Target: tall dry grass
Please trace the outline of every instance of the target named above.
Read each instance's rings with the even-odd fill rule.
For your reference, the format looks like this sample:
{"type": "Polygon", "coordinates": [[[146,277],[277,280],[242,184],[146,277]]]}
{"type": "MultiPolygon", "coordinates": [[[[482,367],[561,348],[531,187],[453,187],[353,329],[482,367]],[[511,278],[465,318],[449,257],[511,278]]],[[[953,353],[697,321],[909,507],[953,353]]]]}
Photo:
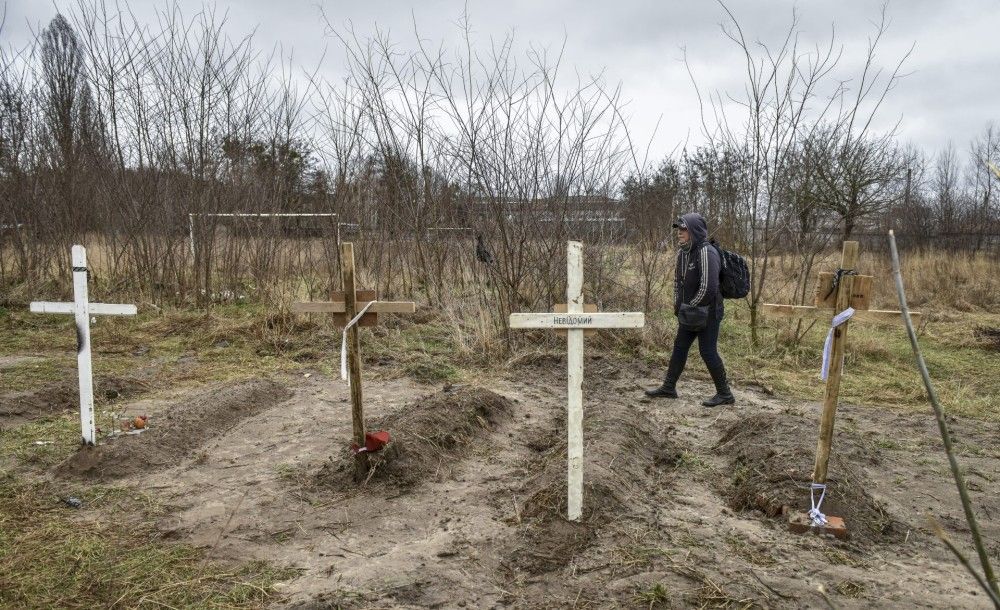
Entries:
{"type": "MultiPolygon", "coordinates": [[[[496,275],[493,267],[476,259],[473,239],[449,239],[425,246],[424,251],[439,250],[438,284],[427,283],[428,274],[420,273],[412,240],[356,240],[358,277],[362,286],[378,289],[381,299],[415,299],[429,318],[448,329],[456,353],[476,360],[505,357],[527,342],[556,341],[542,333],[508,333],[505,309],[494,302],[496,275]]],[[[337,249],[328,239],[282,239],[268,246],[275,261],[263,275],[251,257],[214,256],[212,294],[197,294],[176,286],[171,291],[150,292],[145,282],[131,282],[119,252],[98,240],[87,249],[92,274],[91,299],[118,302],[136,302],[148,309],[192,308],[205,301],[214,304],[259,304],[263,310],[287,316],[287,306],[295,300],[325,300],[329,292],[339,288],[337,249]]],[[[630,346],[669,344],[673,335],[672,298],[673,253],[666,251],[659,266],[651,271],[643,266],[635,246],[606,244],[587,248],[585,255],[585,299],[608,311],[646,311],[648,322],[645,332],[605,333],[593,341],[596,347],[626,349],[630,346]],[[645,278],[651,273],[663,281],[650,294],[645,278]]],[[[987,254],[920,250],[903,256],[903,277],[913,307],[926,311],[926,319],[954,319],[964,313],[1000,313],[1000,260],[987,254]]],[[[841,253],[834,249],[816,256],[806,278],[802,259],[792,255],[772,256],[764,301],[788,303],[801,301],[801,285],[807,286],[805,302],[809,304],[818,271],[836,269],[841,253]]],[[[46,282],[7,286],[0,296],[0,305],[15,309],[25,307],[30,300],[71,298],[69,271],[63,266],[46,282]]],[[[896,303],[891,287],[891,262],[880,253],[862,252],[857,271],[876,276],[872,308],[895,309],[896,303]]],[[[526,283],[517,296],[520,311],[543,311],[562,300],[563,283],[526,283]]],[[[253,252],[263,246],[257,238],[232,235],[215,243],[221,252],[253,252]]],[[[745,302],[729,301],[726,308],[733,323],[747,325],[745,302]]],[[[564,266],[564,252],[555,252],[555,266],[564,266]]],[[[181,254],[176,268],[183,269],[192,262],[181,254]]]]}
{"type": "MultiPolygon", "coordinates": [[[[999,312],[1000,307],[1000,258],[993,254],[980,252],[958,252],[932,249],[915,251],[903,254],[901,260],[903,278],[910,304],[914,306],[925,306],[937,311],[978,312],[999,312]]],[[[873,309],[896,309],[898,304],[892,285],[891,259],[881,252],[862,252],[857,267],[858,273],[875,277],[875,290],[872,303],[873,309]]],[[[794,296],[794,286],[802,279],[800,260],[791,256],[777,256],[771,261],[776,271],[766,292],[769,302],[791,303],[794,296]]],[[[830,250],[817,257],[811,277],[807,278],[807,301],[811,300],[812,290],[818,271],[834,271],[840,263],[840,250],[830,250]]]]}

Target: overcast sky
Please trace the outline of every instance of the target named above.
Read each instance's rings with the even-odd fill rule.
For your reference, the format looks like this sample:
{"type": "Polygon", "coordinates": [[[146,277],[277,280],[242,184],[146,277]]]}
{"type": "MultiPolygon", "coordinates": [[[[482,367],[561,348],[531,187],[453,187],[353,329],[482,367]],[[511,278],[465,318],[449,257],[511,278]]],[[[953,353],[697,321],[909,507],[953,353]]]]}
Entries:
{"type": "MultiPolygon", "coordinates": [[[[414,20],[423,38],[452,45],[457,43],[460,33],[457,23],[467,5],[477,40],[487,42],[512,30],[520,47],[532,42],[557,50],[565,42],[564,65],[586,74],[602,72],[611,84],[621,83],[635,140],[645,143],[661,123],[652,142],[652,158],[662,157],[687,141],[693,145],[702,140],[697,97],[681,58],[685,49],[701,90],[741,91],[744,79],[742,56],[719,29],[726,16],[719,4],[706,1],[668,1],[472,0],[361,0],[216,0],[217,13],[228,13],[228,35],[238,39],[255,29],[258,48],[282,47],[302,67],[314,67],[323,58],[321,71],[332,79],[343,73],[343,55],[336,41],[326,34],[320,8],[337,28],[351,25],[360,36],[382,28],[404,49],[413,45],[414,20]]],[[[887,5],[890,26],[879,55],[880,64],[890,70],[913,45],[913,52],[903,68],[907,74],[880,113],[879,125],[885,129],[900,121],[901,138],[934,153],[951,142],[961,150],[991,121],[1000,122],[1000,0],[896,0],[887,5]]],[[[736,0],[728,1],[747,37],[776,45],[788,27],[794,8],[798,11],[802,43],[807,46],[827,41],[833,26],[844,51],[840,74],[846,78],[856,73],[882,8],[880,2],[865,0],[814,1],[736,0]]],[[[60,9],[75,5],[64,0],[7,0],[2,44],[21,46],[60,9]]],[[[155,11],[163,2],[134,1],[127,3],[139,18],[155,23],[155,11]]],[[[185,16],[191,16],[211,4],[196,0],[179,0],[185,16]]]]}

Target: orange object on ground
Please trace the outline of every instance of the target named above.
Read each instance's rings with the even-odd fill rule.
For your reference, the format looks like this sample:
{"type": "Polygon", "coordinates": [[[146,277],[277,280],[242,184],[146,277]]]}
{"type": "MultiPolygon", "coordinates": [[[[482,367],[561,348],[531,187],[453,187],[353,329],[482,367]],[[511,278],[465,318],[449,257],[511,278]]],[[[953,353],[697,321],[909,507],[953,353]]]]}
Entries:
{"type": "Polygon", "coordinates": [[[383,430],[372,433],[365,433],[365,447],[359,447],[356,442],[351,444],[351,448],[354,453],[370,452],[375,452],[379,451],[387,445],[390,441],[390,436],[388,432],[383,430]]]}

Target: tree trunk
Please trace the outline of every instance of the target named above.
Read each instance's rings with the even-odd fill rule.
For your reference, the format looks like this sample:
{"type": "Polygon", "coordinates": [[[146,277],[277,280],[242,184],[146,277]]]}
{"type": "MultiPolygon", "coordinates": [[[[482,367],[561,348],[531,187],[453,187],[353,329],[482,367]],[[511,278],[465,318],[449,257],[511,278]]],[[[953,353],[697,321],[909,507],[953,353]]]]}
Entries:
{"type": "Polygon", "coordinates": [[[844,217],[844,227],[843,240],[845,241],[850,240],[851,237],[855,228],[856,219],[853,214],[849,214],[844,217]]]}

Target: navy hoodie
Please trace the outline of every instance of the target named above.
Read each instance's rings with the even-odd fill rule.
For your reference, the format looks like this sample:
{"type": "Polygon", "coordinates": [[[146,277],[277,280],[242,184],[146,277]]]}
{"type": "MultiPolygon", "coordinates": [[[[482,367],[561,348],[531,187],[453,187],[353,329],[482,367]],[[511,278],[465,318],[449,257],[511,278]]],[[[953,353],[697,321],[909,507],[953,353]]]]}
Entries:
{"type": "Polygon", "coordinates": [[[675,290],[674,311],[676,316],[682,301],[691,305],[710,306],[710,316],[721,319],[724,311],[723,300],[719,292],[720,259],[718,251],[708,242],[707,222],[699,213],[689,213],[681,216],[688,229],[692,245],[690,250],[680,249],[678,253],[675,270],[675,290]]]}

